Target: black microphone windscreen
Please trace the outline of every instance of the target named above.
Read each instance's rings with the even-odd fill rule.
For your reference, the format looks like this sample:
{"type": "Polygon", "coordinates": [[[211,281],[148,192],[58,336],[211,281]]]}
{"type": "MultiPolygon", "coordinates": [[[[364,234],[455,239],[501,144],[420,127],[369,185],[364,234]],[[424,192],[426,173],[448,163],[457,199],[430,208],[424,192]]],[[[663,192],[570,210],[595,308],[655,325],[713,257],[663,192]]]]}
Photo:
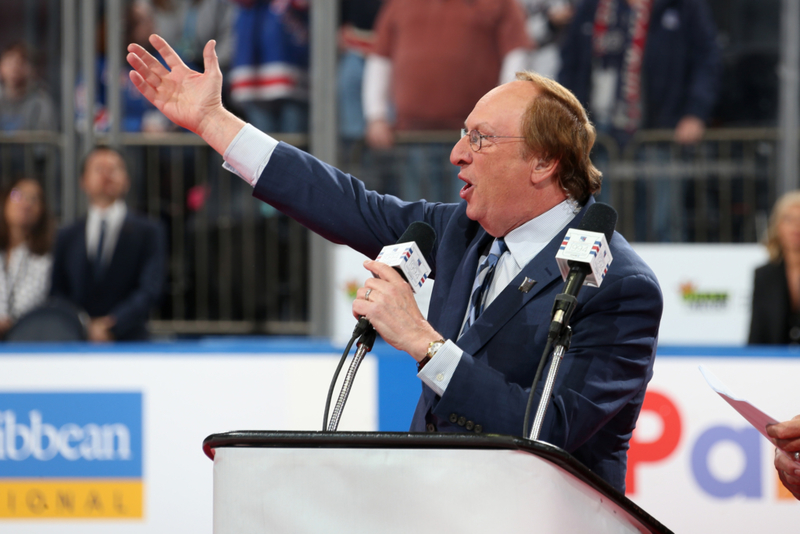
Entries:
{"type": "Polygon", "coordinates": [[[398,240],[397,243],[416,242],[417,245],[426,261],[430,262],[431,255],[436,238],[436,233],[433,227],[422,221],[415,221],[409,225],[407,229],[398,240]]]}
{"type": "Polygon", "coordinates": [[[597,202],[588,208],[578,228],[582,230],[601,233],[605,234],[607,242],[610,242],[613,236],[618,216],[616,210],[608,204],[597,202]]]}

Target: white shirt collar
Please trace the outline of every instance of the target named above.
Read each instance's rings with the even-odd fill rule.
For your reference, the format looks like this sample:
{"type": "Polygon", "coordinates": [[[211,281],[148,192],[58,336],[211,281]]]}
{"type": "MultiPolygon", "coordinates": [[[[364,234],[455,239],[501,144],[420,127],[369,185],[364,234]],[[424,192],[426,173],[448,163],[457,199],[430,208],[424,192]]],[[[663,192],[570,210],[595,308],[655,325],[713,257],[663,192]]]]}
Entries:
{"type": "Polygon", "coordinates": [[[565,200],[544,213],[514,229],[505,236],[504,240],[519,269],[521,269],[529,263],[555,236],[561,232],[580,210],[573,201],[565,200]]]}
{"type": "Polygon", "coordinates": [[[89,224],[95,224],[95,221],[101,219],[106,220],[109,224],[113,224],[112,221],[115,222],[121,221],[125,216],[127,212],[127,208],[125,202],[122,200],[117,200],[106,208],[101,208],[97,206],[90,205],[88,209],[87,220],[89,224]]]}
{"type": "Polygon", "coordinates": [[[127,207],[123,200],[117,200],[111,205],[104,209],[94,206],[90,206],[87,213],[86,236],[87,255],[91,260],[95,260],[101,232],[101,221],[106,221],[106,231],[103,246],[103,261],[107,264],[110,260],[116,245],[117,239],[127,214],[127,207]]]}

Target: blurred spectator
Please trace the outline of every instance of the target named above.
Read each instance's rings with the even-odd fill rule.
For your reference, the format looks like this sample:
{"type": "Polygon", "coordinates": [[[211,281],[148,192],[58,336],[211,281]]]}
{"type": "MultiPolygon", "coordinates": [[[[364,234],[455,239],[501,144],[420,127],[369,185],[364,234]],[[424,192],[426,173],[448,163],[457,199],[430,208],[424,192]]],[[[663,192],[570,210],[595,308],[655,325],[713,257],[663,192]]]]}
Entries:
{"type": "Polygon", "coordinates": [[[778,122],[779,85],[781,34],[781,11],[783,0],[708,0],[718,31],[718,41],[720,45],[722,58],[721,90],[712,120],[717,126],[736,127],[776,126],[778,122]]]}
{"type": "Polygon", "coordinates": [[[3,212],[0,218],[0,290],[0,335],[4,335],[18,318],[42,303],[47,295],[50,282],[52,263],[51,249],[53,234],[52,221],[42,188],[37,181],[27,178],[15,180],[4,192],[0,200],[3,212]]]}
{"type": "MultiPolygon", "coordinates": [[[[118,74],[121,94],[122,116],[121,130],[125,132],[146,132],[153,133],[164,132],[176,127],[148,101],[144,98],[130,81],[129,76],[130,67],[124,62],[122,69],[118,74]]],[[[126,32],[125,43],[136,43],[151,51],[153,49],[147,38],[156,31],[153,8],[146,0],[135,0],[126,9],[126,32]]],[[[93,111],[93,121],[95,132],[107,132],[110,128],[110,119],[107,108],[108,97],[107,92],[109,76],[104,46],[106,42],[101,38],[98,42],[102,45],[97,61],[97,80],[95,109],[93,111]]],[[[81,79],[76,90],[76,111],[79,128],[85,128],[87,115],[84,83],[81,79]]],[[[117,53],[126,54],[124,48],[117,53]]]]}
{"type": "MultiPolygon", "coordinates": [[[[717,31],[705,0],[585,0],[578,8],[564,44],[559,81],[574,92],[590,113],[599,133],[610,135],[623,148],[638,129],[665,128],[674,129],[674,141],[682,145],[692,145],[701,140],[718,91],[720,66],[720,54],[715,40],[717,31]]],[[[643,198],[637,199],[641,214],[651,211],[659,240],[669,239],[670,195],[671,187],[668,179],[657,180],[656,205],[648,205],[643,198]]],[[[647,160],[663,165],[669,157],[668,150],[656,150],[646,155],[647,160]]],[[[605,199],[608,195],[607,180],[604,184],[605,199]]]]}
{"type": "Polygon", "coordinates": [[[235,46],[230,74],[231,84],[231,100],[242,108],[246,120],[262,131],[274,133],[303,133],[308,131],[309,77],[308,73],[309,55],[308,0],[233,0],[241,6],[238,13],[234,32],[235,46]]]}
{"type": "Polygon", "coordinates": [[[769,263],[755,270],[749,344],[800,344],[800,191],[793,191],[783,195],[776,203],[772,211],[765,244],[769,254],[769,263]]]}
{"type": "Polygon", "coordinates": [[[339,109],[339,134],[346,143],[364,139],[366,128],[362,103],[362,90],[364,67],[367,55],[374,45],[375,38],[373,27],[383,0],[343,0],[341,4],[341,24],[338,37],[340,52],[337,79],[338,89],[337,93],[339,109]]]}
{"type": "Polygon", "coordinates": [[[90,206],[87,217],[59,231],[55,249],[51,295],[63,298],[84,309],[91,317],[87,335],[91,341],[138,340],[149,338],[146,322],[150,311],[159,301],[165,276],[166,247],[162,228],[159,224],[129,212],[123,200],[130,186],[125,163],[121,154],[107,147],[94,148],[84,160],[81,177],[81,185],[88,198],[90,206]]]}
{"type": "Polygon", "coordinates": [[[395,153],[383,150],[370,150],[366,145],[366,124],[363,105],[363,85],[366,60],[374,45],[375,39],[374,24],[384,0],[343,0],[341,4],[340,25],[338,36],[339,54],[337,77],[337,85],[338,113],[337,117],[340,145],[339,164],[350,173],[361,176],[369,188],[385,193],[397,195],[395,171],[395,153]]]}
{"type": "Polygon", "coordinates": [[[530,51],[527,59],[526,70],[530,70],[553,79],[557,77],[561,62],[560,47],[567,29],[574,15],[575,10],[573,0],[518,0],[526,14],[526,28],[529,36],[536,45],[535,49],[530,51]]]}
{"type": "Polygon", "coordinates": [[[22,131],[55,130],[57,126],[56,111],[54,103],[50,96],[39,84],[36,80],[34,69],[28,53],[27,47],[22,43],[16,43],[5,49],[0,56],[0,130],[7,131],[22,131]]]}
{"type": "MultiPolygon", "coordinates": [[[[434,2],[427,0],[386,0],[378,16],[374,53],[368,57],[364,77],[364,109],[367,122],[367,142],[372,148],[387,149],[394,145],[394,131],[435,130],[452,130],[455,137],[475,103],[499,82],[512,80],[516,71],[524,69],[526,52],[531,45],[525,30],[524,14],[516,0],[446,0],[434,2]],[[393,124],[390,108],[394,107],[393,124]]],[[[402,196],[407,199],[458,200],[457,191],[462,184],[457,180],[457,168],[448,165],[448,178],[442,178],[443,162],[448,160],[453,141],[408,145],[403,168],[398,169],[402,182],[402,196]],[[428,196],[421,189],[426,182],[430,189],[428,196]]]]}
{"type": "Polygon", "coordinates": [[[579,7],[564,46],[560,79],[587,106],[599,130],[610,133],[624,142],[640,128],[669,128],[675,130],[675,142],[683,144],[696,143],[701,139],[717,93],[720,58],[715,39],[716,32],[710,12],[704,0],[586,0],[579,7]]]}
{"type": "Polygon", "coordinates": [[[233,28],[236,6],[225,0],[152,0],[154,11],[154,19],[155,33],[172,43],[176,51],[189,67],[203,72],[203,49],[208,40],[216,40],[216,51],[224,74],[227,70],[233,53],[233,28]]]}

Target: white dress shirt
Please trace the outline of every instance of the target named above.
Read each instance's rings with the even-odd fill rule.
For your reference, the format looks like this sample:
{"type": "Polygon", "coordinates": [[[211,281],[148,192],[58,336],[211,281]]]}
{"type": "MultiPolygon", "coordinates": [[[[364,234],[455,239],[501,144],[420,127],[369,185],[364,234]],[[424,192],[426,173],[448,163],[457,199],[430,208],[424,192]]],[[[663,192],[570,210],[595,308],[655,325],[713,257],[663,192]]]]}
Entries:
{"type": "MultiPolygon", "coordinates": [[[[508,233],[504,238],[509,251],[500,257],[495,268],[494,277],[489,287],[484,302],[487,309],[495,299],[536,255],[575,217],[576,210],[572,201],[566,200],[541,215],[527,222],[508,233]]],[[[453,340],[447,340],[417,376],[438,395],[442,395],[447,387],[460,360],[463,352],[453,340]]],[[[486,255],[481,255],[478,265],[483,261],[486,255]]],[[[467,309],[465,311],[462,327],[467,317],[467,309]]]]}
{"type": "MultiPolygon", "coordinates": [[[[574,202],[566,200],[545,213],[525,223],[504,237],[509,250],[498,260],[493,280],[488,290],[485,302],[486,308],[520,272],[574,217],[578,210],[574,202]]],[[[225,150],[223,167],[239,176],[254,187],[279,142],[247,123],[225,150]]],[[[418,377],[436,393],[441,396],[448,385],[463,353],[453,340],[446,340],[445,343],[419,373],[418,377]]],[[[468,311],[464,310],[464,322],[468,311]]],[[[478,265],[486,256],[480,258],[478,265]]]]}
{"type": "Polygon", "coordinates": [[[91,261],[95,261],[100,238],[101,228],[101,222],[106,221],[106,229],[103,243],[102,260],[104,265],[108,265],[110,261],[114,251],[120,231],[127,213],[127,209],[124,201],[119,200],[108,207],[104,209],[93,206],[89,207],[86,226],[86,236],[87,256],[91,261]]]}
{"type": "Polygon", "coordinates": [[[52,258],[50,254],[39,255],[33,254],[26,245],[22,244],[11,250],[8,258],[5,252],[0,252],[0,308],[0,317],[10,317],[15,320],[42,303],[46,299],[50,284],[52,265],[52,258]]]}

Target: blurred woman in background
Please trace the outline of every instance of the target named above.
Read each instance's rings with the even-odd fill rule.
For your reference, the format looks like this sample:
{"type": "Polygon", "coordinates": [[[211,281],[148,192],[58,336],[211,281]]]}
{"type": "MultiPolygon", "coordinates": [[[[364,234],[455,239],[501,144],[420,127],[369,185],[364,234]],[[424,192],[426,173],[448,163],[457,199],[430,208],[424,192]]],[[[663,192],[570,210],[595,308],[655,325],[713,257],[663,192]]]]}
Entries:
{"type": "Polygon", "coordinates": [[[52,264],[51,248],[53,236],[52,220],[44,198],[43,190],[37,181],[29,178],[21,178],[12,183],[10,187],[4,190],[0,204],[3,213],[0,219],[0,335],[4,335],[19,317],[41,304],[47,296],[50,280],[52,264]]]}
{"type": "Polygon", "coordinates": [[[776,203],[772,211],[765,244],[769,253],[769,263],[756,269],[753,291],[751,323],[749,337],[749,344],[800,344],[800,191],[793,191],[783,195],[776,203]]]}

